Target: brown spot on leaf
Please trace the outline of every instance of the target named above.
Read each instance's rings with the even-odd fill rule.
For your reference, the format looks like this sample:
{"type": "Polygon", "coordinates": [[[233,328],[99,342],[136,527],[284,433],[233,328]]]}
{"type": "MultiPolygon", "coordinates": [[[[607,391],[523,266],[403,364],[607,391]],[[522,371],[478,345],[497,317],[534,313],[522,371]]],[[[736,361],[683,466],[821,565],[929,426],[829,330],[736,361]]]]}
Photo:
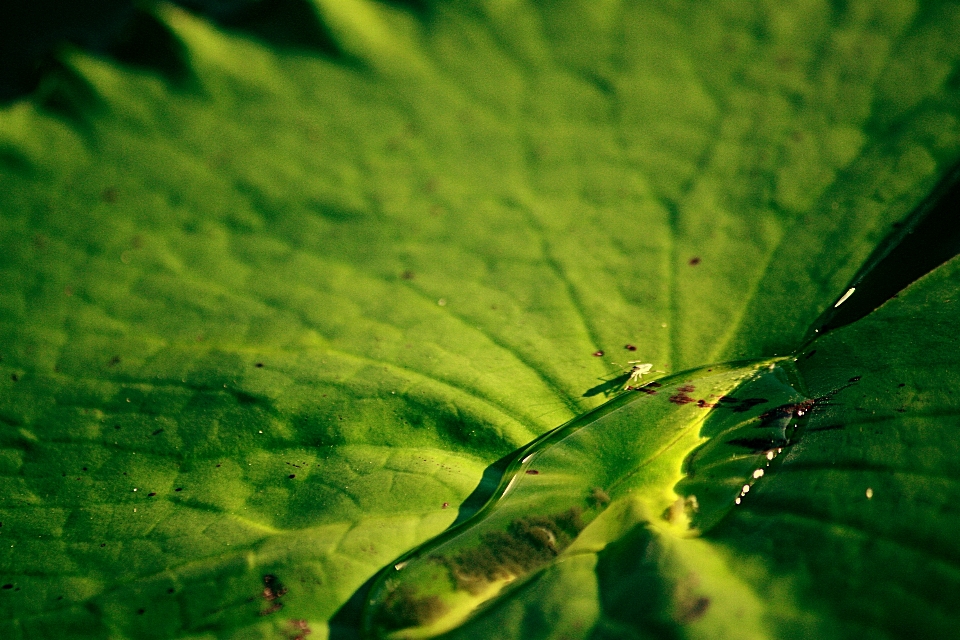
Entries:
{"type": "Polygon", "coordinates": [[[709,608],[711,602],[709,598],[703,596],[699,596],[677,603],[677,607],[675,614],[677,622],[684,624],[689,624],[698,620],[704,616],[709,608]]]}
{"type": "Polygon", "coordinates": [[[592,505],[599,507],[603,507],[610,503],[611,499],[608,493],[598,487],[594,487],[592,490],[588,500],[592,505]]]}
{"type": "Polygon", "coordinates": [[[446,566],[457,589],[479,594],[490,582],[523,575],[549,562],[568,546],[585,526],[582,520],[583,508],[573,507],[569,510],[550,516],[536,515],[513,520],[504,531],[493,531],[482,534],[480,544],[473,548],[464,550],[451,557],[435,556],[434,560],[446,566]]]}
{"type": "Polygon", "coordinates": [[[447,612],[448,606],[436,595],[419,596],[412,585],[403,584],[389,593],[378,610],[374,621],[377,626],[385,630],[396,630],[419,626],[425,626],[447,612]]]}
{"type": "Polygon", "coordinates": [[[674,404],[681,405],[697,402],[695,401],[697,400],[689,395],[690,392],[694,391],[695,387],[690,384],[686,384],[677,388],[677,392],[669,397],[669,401],[674,404]]]}

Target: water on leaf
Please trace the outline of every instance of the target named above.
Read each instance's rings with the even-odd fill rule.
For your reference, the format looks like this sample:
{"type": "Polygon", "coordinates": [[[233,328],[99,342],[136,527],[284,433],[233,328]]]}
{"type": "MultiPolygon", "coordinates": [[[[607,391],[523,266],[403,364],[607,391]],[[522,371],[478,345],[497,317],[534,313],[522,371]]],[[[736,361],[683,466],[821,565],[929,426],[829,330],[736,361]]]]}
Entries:
{"type": "Polygon", "coordinates": [[[561,561],[584,531],[613,504],[629,502],[639,506],[649,520],[679,536],[696,535],[710,528],[745,498],[751,487],[762,479],[779,454],[795,444],[802,433],[803,416],[819,408],[827,400],[805,397],[791,360],[780,359],[712,366],[667,377],[621,394],[599,408],[549,432],[518,452],[491,498],[474,516],[397,560],[375,581],[367,600],[363,626],[367,637],[412,638],[432,637],[448,631],[554,562],[561,561]]]}

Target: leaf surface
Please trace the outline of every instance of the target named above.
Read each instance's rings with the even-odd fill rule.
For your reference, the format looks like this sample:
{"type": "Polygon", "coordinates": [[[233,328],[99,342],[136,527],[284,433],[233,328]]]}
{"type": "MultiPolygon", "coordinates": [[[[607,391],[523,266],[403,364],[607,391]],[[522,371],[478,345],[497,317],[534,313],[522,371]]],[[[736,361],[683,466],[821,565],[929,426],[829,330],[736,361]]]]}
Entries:
{"type": "Polygon", "coordinates": [[[555,2],[383,3],[366,0],[318,0],[311,10],[337,46],[326,50],[280,49],[165,6],[157,15],[184,46],[192,77],[184,82],[80,52],[63,54],[71,73],[41,97],[0,111],[0,482],[0,587],[0,635],[7,637],[219,637],[260,633],[297,637],[302,619],[321,638],[330,617],[379,567],[447,527],[488,463],[604,401],[594,392],[635,358],[669,373],[723,359],[786,354],[895,222],[915,205],[960,154],[957,67],[960,19],[956,5],[798,3],[773,6],[555,2]]]}

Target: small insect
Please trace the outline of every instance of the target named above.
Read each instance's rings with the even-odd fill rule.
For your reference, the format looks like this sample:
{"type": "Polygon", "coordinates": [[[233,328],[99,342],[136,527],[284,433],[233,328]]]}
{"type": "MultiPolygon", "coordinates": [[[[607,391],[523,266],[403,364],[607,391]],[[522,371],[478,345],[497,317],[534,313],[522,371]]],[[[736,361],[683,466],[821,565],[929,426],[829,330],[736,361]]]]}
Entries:
{"type": "Polygon", "coordinates": [[[653,364],[649,363],[643,363],[639,361],[628,361],[628,365],[632,365],[629,372],[629,376],[624,385],[624,389],[630,388],[634,382],[642,382],[642,376],[651,373],[653,364]]]}

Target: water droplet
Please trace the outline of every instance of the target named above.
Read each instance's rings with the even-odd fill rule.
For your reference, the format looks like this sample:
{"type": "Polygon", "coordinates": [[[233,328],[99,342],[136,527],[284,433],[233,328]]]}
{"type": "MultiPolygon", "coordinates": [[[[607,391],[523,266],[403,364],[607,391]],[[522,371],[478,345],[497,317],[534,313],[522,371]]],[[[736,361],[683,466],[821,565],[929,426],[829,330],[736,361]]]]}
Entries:
{"type": "Polygon", "coordinates": [[[865,494],[867,499],[872,499],[872,498],[874,494],[873,489],[868,487],[866,490],[865,494]]]}

